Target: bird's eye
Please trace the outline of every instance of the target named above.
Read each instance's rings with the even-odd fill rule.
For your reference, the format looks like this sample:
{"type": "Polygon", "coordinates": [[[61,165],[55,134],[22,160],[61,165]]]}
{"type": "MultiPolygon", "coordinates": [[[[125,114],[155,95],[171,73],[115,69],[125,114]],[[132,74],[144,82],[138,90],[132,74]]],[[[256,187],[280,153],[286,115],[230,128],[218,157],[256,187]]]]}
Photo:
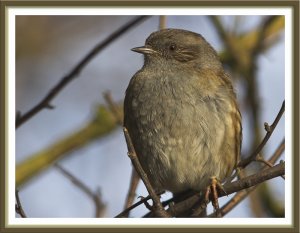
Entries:
{"type": "Polygon", "coordinates": [[[170,50],[172,51],[176,50],[176,45],[175,44],[171,44],[169,47],[170,50]]]}

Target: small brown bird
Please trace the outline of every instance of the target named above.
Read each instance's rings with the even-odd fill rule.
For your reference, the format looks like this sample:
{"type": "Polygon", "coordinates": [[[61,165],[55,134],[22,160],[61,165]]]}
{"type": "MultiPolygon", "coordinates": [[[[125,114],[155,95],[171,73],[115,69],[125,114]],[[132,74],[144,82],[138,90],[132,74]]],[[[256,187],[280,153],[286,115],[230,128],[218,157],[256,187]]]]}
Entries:
{"type": "Polygon", "coordinates": [[[145,46],[133,48],[133,51],[144,54],[144,66],[132,78],[126,91],[124,106],[124,125],[128,130],[141,164],[155,190],[167,190],[176,194],[190,189],[198,191],[211,192],[223,182],[225,178],[231,175],[240,157],[242,134],[241,118],[231,80],[225,72],[217,54],[210,44],[199,34],[180,29],[164,29],[153,33],[147,38],[145,46]]]}

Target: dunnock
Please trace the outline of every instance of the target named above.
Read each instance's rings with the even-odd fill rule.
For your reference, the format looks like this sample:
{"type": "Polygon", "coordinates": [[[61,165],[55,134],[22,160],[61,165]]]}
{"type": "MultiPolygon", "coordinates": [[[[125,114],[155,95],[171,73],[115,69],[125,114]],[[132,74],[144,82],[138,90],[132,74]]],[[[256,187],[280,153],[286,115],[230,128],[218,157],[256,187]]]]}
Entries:
{"type": "Polygon", "coordinates": [[[133,48],[133,51],[144,54],[144,66],[132,78],[126,91],[124,106],[124,125],[128,130],[141,164],[155,190],[167,190],[176,194],[188,190],[205,191],[210,193],[210,184],[221,184],[225,178],[231,175],[239,159],[242,136],[241,117],[237,104],[235,93],[230,79],[224,70],[216,52],[212,47],[200,34],[180,29],[164,29],[153,33],[147,38],[145,46],[133,48]]]}

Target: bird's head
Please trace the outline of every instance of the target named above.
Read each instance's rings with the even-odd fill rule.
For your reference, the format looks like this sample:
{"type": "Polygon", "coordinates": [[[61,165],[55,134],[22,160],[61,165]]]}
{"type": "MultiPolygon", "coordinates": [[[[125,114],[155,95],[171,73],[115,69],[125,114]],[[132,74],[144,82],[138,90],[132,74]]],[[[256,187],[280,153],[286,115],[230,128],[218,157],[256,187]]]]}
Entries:
{"type": "Polygon", "coordinates": [[[187,65],[200,68],[215,68],[222,67],[218,56],[216,52],[208,42],[199,34],[190,31],[179,29],[164,29],[154,32],[147,38],[144,46],[134,48],[131,50],[145,55],[145,63],[150,62],[158,62],[169,63],[173,65],[189,64],[187,65]]]}

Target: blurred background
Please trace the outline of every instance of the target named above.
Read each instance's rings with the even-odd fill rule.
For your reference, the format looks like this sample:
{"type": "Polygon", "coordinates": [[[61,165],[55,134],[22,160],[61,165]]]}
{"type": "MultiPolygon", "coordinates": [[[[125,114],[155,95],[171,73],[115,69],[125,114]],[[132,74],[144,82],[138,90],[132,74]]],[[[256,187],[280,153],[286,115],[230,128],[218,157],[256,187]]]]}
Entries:
{"type": "MultiPolygon", "coordinates": [[[[104,207],[98,217],[113,217],[123,210],[131,175],[131,165],[121,127],[116,125],[102,133],[86,138],[85,131],[91,128],[97,119],[102,117],[99,105],[109,111],[103,94],[108,91],[115,102],[119,104],[123,101],[125,91],[131,77],[144,64],[142,55],[132,52],[131,48],[143,45],[150,33],[159,29],[160,16],[153,16],[144,20],[127,31],[93,58],[74,80],[50,102],[56,108],[43,110],[16,129],[16,143],[17,183],[23,207],[28,217],[95,217],[95,203],[90,197],[70,181],[66,174],[52,164],[56,162],[76,177],[95,194],[99,195],[104,207]],[[42,158],[41,172],[34,172],[39,165],[34,158],[42,158]]],[[[284,17],[248,16],[166,16],[165,21],[166,27],[186,29],[202,34],[206,39],[219,53],[226,68],[234,81],[243,118],[243,136],[242,155],[247,156],[253,151],[265,134],[264,122],[272,123],[276,116],[284,99],[284,42],[284,17]],[[236,54],[231,54],[225,38],[233,38],[236,54]]],[[[16,16],[16,112],[25,113],[40,101],[48,92],[55,85],[97,44],[102,41],[127,22],[132,20],[137,16],[16,16]]],[[[284,180],[279,177],[265,183],[250,196],[230,212],[226,217],[284,217],[284,180]]],[[[284,115],[263,151],[264,158],[268,159],[284,138],[284,115]]],[[[131,217],[140,217],[148,211],[143,205],[131,212],[131,217]]],[[[147,196],[147,192],[141,181],[136,192],[138,196],[147,196]]],[[[249,174],[259,169],[256,162],[249,170],[249,174]]],[[[221,198],[221,205],[230,200],[230,196],[221,198]]],[[[171,194],[164,194],[162,199],[167,199],[171,194]]]]}

